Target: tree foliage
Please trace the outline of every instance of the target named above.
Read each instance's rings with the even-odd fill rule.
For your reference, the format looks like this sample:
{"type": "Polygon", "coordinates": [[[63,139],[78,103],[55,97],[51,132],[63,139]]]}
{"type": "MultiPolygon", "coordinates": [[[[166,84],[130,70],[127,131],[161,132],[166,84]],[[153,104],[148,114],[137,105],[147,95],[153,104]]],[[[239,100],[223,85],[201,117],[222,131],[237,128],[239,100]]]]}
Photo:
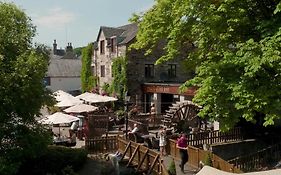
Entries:
{"type": "Polygon", "coordinates": [[[82,90],[83,92],[87,91],[91,91],[93,87],[95,87],[97,83],[97,78],[92,75],[92,73],[91,69],[92,69],[91,65],[92,61],[93,45],[91,42],[88,46],[82,49],[82,63],[81,78],[82,90]]]}
{"type": "Polygon", "coordinates": [[[280,91],[281,87],[281,71],[280,67],[281,61],[280,53],[281,27],[280,1],[272,0],[213,0],[209,1],[203,0],[184,1],[176,0],[156,0],[154,6],[142,16],[142,20],[139,26],[139,31],[137,35],[137,42],[132,46],[137,49],[144,48],[148,48],[148,54],[157,46],[157,42],[161,39],[166,39],[166,54],[159,59],[157,63],[172,59],[178,56],[182,56],[182,52],[186,53],[186,62],[191,65],[195,65],[196,69],[196,75],[193,80],[188,80],[182,87],[183,89],[190,86],[198,86],[198,91],[193,101],[203,106],[203,110],[198,114],[203,117],[207,116],[215,120],[220,121],[220,125],[224,129],[228,129],[234,126],[239,120],[242,117],[249,121],[255,122],[255,115],[263,116],[265,126],[274,124],[274,121],[280,117],[281,111],[280,91]]]}
{"type": "Polygon", "coordinates": [[[35,28],[32,24],[30,18],[27,17],[24,12],[12,4],[0,2],[0,88],[0,161],[0,174],[14,174],[22,161],[28,156],[35,156],[41,152],[50,141],[45,129],[38,125],[36,119],[40,114],[40,107],[50,101],[49,91],[44,86],[43,79],[47,71],[48,61],[48,56],[46,50],[42,45],[32,49],[32,39],[35,34],[35,28]]]}
{"type": "Polygon", "coordinates": [[[82,50],[86,47],[76,47],[78,48],[74,48],[73,51],[77,57],[81,56],[82,54],[82,50]]]}

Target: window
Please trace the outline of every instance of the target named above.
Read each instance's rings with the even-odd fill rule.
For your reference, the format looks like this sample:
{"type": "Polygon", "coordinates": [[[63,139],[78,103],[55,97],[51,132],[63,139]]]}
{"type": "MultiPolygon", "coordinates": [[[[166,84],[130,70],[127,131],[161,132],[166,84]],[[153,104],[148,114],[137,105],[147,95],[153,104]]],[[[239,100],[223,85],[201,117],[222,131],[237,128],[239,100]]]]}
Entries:
{"type": "Polygon", "coordinates": [[[105,65],[101,65],[101,71],[100,69],[101,73],[101,77],[105,77],[105,65]]]}
{"type": "Polygon", "coordinates": [[[46,86],[50,86],[51,85],[51,81],[50,77],[45,77],[43,80],[44,85],[46,86]]]}
{"type": "Polygon", "coordinates": [[[100,54],[104,54],[105,52],[105,41],[103,40],[101,41],[100,42],[100,54]]]}
{"type": "Polygon", "coordinates": [[[111,52],[115,53],[116,51],[116,38],[112,38],[110,39],[111,47],[111,52]]]}
{"type": "Polygon", "coordinates": [[[154,64],[146,64],[145,67],[145,77],[149,78],[150,77],[154,77],[154,64]]]}
{"type": "Polygon", "coordinates": [[[169,64],[168,67],[169,65],[168,72],[168,76],[171,77],[176,77],[176,64],[169,64]]]}

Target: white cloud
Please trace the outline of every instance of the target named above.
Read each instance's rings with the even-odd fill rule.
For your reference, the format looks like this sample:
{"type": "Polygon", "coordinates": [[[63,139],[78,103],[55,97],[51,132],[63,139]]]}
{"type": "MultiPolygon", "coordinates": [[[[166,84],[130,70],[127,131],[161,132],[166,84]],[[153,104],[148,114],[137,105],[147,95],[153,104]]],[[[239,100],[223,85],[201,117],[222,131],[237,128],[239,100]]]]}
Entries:
{"type": "Polygon", "coordinates": [[[54,8],[49,10],[47,15],[41,16],[37,16],[34,21],[37,26],[52,28],[57,28],[55,29],[62,28],[63,28],[68,24],[74,21],[76,17],[75,14],[67,11],[65,11],[61,8],[54,8]]]}

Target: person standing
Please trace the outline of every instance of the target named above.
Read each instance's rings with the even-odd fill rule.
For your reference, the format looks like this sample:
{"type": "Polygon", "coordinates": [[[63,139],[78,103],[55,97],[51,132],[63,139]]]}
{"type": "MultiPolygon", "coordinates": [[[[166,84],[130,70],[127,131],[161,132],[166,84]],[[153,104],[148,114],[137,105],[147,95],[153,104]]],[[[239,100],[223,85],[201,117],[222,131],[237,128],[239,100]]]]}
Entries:
{"type": "Polygon", "coordinates": [[[155,105],[154,102],[151,106],[150,112],[149,123],[150,121],[153,125],[154,127],[155,125],[156,112],[155,105]]]}
{"type": "Polygon", "coordinates": [[[188,147],[187,142],[188,141],[186,135],[187,134],[182,133],[180,138],[177,141],[177,148],[179,149],[181,160],[180,167],[182,172],[184,172],[184,166],[188,161],[188,153],[187,149],[188,149],[187,145],[188,147]]]}
{"type": "Polygon", "coordinates": [[[160,131],[159,136],[159,142],[160,152],[161,156],[167,155],[166,154],[166,149],[165,151],[166,143],[166,128],[167,127],[163,126],[160,131]]]}
{"type": "Polygon", "coordinates": [[[154,102],[151,106],[151,107],[150,111],[151,115],[155,115],[156,113],[155,105],[154,102]]]}

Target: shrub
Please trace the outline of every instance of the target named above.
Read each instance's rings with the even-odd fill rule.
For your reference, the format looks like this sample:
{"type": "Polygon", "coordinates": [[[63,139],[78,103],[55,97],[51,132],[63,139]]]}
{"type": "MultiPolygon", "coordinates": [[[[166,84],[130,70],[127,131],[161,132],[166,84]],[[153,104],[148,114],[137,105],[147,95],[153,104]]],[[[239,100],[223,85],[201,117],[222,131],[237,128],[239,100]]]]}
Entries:
{"type": "Polygon", "coordinates": [[[211,153],[208,153],[205,157],[203,161],[204,165],[207,165],[212,167],[213,165],[212,161],[212,157],[211,153]]]}
{"type": "Polygon", "coordinates": [[[67,171],[72,168],[75,171],[79,170],[83,165],[86,161],[87,157],[87,152],[83,149],[74,149],[65,147],[57,146],[49,146],[46,152],[42,154],[42,155],[35,158],[32,158],[26,159],[21,167],[19,173],[17,174],[25,174],[44,175],[49,173],[52,174],[62,174],[62,170],[67,171]]]}
{"type": "Polygon", "coordinates": [[[170,162],[168,169],[168,171],[169,175],[176,175],[176,169],[174,159],[170,162]]]}

